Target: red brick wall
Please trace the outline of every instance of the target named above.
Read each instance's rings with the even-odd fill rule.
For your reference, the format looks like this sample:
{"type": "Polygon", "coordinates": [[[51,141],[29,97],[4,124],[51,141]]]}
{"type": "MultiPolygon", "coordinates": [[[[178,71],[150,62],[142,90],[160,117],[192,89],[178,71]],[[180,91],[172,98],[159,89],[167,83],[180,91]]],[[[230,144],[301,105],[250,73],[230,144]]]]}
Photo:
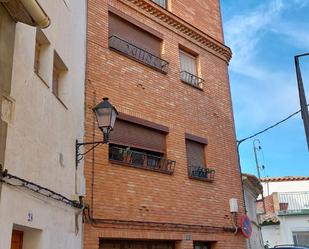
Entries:
{"type": "Polygon", "coordinates": [[[223,35],[221,21],[220,2],[217,0],[190,1],[187,0],[170,0],[170,10],[178,16],[192,25],[206,33],[221,42],[223,41],[223,35]]]}
{"type": "MultiPolygon", "coordinates": [[[[273,195],[268,195],[270,196],[264,197],[265,208],[265,212],[266,214],[273,213],[271,214],[275,213],[273,197],[273,195]]],[[[263,202],[262,200],[257,202],[257,208],[259,212],[263,212],[264,206],[263,202]]]]}
{"type": "MultiPolygon", "coordinates": [[[[86,90],[86,122],[85,141],[93,140],[93,115],[91,109],[103,96],[108,96],[112,104],[121,112],[169,127],[170,131],[167,137],[167,158],[177,161],[175,173],[170,175],[112,164],[108,163],[108,145],[98,146],[95,151],[93,203],[93,214],[95,218],[106,219],[161,222],[230,227],[229,199],[233,197],[239,200],[240,212],[243,212],[240,174],[238,169],[233,118],[227,68],[226,62],[173,32],[116,0],[110,0],[109,4],[162,34],[164,38],[162,58],[170,62],[169,70],[166,75],[111,51],[108,47],[108,5],[102,1],[88,0],[88,56],[86,90]],[[188,179],[185,139],[185,132],[209,139],[209,144],[206,150],[206,164],[217,171],[214,182],[205,182],[188,179]],[[199,54],[201,75],[204,80],[204,92],[180,82],[178,48],[179,44],[189,48],[199,54]]],[[[98,237],[118,238],[183,239],[185,232],[171,232],[130,229],[130,227],[120,228],[115,225],[103,229],[85,225],[85,249],[98,248],[98,237]]],[[[244,240],[241,235],[235,236],[231,233],[201,233],[191,232],[195,240],[216,240],[215,248],[244,248],[244,240]]],[[[85,161],[85,173],[87,184],[87,192],[86,203],[91,204],[91,191],[92,157],[90,152],[85,161]]],[[[100,140],[103,136],[96,127],[95,139],[100,140]]],[[[180,248],[192,248],[192,241],[186,242],[180,248]]],[[[174,13],[177,14],[175,5],[174,13]]]]}

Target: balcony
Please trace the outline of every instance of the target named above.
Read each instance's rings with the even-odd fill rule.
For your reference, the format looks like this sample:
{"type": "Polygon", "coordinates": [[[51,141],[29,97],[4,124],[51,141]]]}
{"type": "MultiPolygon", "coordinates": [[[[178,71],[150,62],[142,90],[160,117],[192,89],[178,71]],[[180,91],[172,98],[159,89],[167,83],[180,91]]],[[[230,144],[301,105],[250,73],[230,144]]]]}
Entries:
{"type": "Polygon", "coordinates": [[[279,207],[278,215],[286,215],[309,214],[309,192],[291,192],[289,193],[278,193],[279,207]]]}
{"type": "Polygon", "coordinates": [[[206,168],[198,166],[189,166],[188,169],[189,178],[194,179],[205,181],[213,181],[214,179],[215,174],[215,170],[214,169],[206,168]]]}
{"type": "Polygon", "coordinates": [[[200,78],[197,76],[186,71],[181,71],[180,73],[180,77],[182,81],[201,90],[202,90],[203,86],[204,79],[200,78]]]}
{"type": "Polygon", "coordinates": [[[172,160],[166,159],[165,158],[153,155],[132,150],[113,146],[110,146],[109,153],[109,159],[111,163],[123,164],[129,166],[149,170],[155,171],[167,174],[173,174],[175,169],[176,162],[172,160]]]}
{"type": "Polygon", "coordinates": [[[134,45],[116,36],[111,36],[109,39],[109,47],[115,51],[132,59],[143,64],[148,66],[165,74],[167,73],[169,63],[161,58],[154,55],[149,52],[134,45]]]}

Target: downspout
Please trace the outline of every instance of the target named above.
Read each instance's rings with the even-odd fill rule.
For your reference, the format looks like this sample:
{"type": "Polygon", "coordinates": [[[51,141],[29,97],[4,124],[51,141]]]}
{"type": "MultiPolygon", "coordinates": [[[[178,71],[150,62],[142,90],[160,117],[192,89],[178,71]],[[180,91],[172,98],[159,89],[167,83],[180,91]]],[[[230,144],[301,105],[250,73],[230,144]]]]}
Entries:
{"type": "Polygon", "coordinates": [[[50,24],[50,19],[47,15],[43,9],[36,0],[20,0],[20,1],[23,5],[29,14],[36,23],[38,28],[47,28],[50,24]]]}

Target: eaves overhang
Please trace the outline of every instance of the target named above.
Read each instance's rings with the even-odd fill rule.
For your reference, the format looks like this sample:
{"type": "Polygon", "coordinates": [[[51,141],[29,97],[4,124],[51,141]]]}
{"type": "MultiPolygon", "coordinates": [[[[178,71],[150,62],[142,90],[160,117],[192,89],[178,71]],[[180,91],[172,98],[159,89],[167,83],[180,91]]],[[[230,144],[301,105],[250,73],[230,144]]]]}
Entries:
{"type": "Polygon", "coordinates": [[[161,7],[154,3],[150,0],[118,0],[125,4],[129,6],[137,11],[169,29],[188,40],[189,40],[199,46],[218,57],[222,59],[228,63],[231,59],[232,55],[231,49],[219,41],[213,38],[207,34],[177,16],[171,12],[161,7]]]}
{"type": "Polygon", "coordinates": [[[20,22],[33,26],[41,28],[47,28],[50,24],[50,19],[44,10],[36,0],[0,0],[0,4],[4,6],[4,7],[8,12],[10,14],[14,21],[19,22],[20,22]]]}

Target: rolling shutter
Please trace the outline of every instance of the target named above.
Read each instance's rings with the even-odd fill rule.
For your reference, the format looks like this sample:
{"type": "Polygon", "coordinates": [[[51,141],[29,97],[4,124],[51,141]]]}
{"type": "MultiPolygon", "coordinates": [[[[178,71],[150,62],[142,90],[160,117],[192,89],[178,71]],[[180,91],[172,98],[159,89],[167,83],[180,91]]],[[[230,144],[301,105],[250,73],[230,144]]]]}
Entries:
{"type": "Polygon", "coordinates": [[[186,150],[187,154],[188,166],[194,166],[201,167],[205,167],[204,147],[204,144],[200,143],[187,139],[186,140],[186,150]]]}
{"type": "Polygon", "coordinates": [[[159,38],[146,31],[118,16],[112,13],[109,13],[109,37],[116,36],[142,49],[144,49],[153,54],[160,57],[161,51],[161,44],[162,40],[159,38]]]}
{"type": "Polygon", "coordinates": [[[115,124],[114,130],[110,134],[110,143],[115,144],[124,145],[129,147],[138,148],[158,152],[165,153],[166,147],[165,139],[166,135],[163,132],[143,126],[122,120],[117,120],[115,124]]]}
{"type": "Polygon", "coordinates": [[[179,54],[180,58],[180,71],[184,71],[190,73],[194,75],[197,75],[196,58],[195,56],[191,55],[188,53],[184,51],[180,50],[179,54]]]}

